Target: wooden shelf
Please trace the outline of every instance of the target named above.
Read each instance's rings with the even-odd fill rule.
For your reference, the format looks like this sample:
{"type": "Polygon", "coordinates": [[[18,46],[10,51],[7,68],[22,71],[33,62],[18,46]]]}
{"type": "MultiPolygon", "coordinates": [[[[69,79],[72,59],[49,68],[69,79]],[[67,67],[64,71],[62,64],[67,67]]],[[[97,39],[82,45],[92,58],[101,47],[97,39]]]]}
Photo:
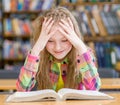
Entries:
{"type": "Polygon", "coordinates": [[[42,12],[42,10],[41,10],[36,11],[38,10],[34,11],[30,10],[32,11],[26,10],[27,11],[22,10],[24,11],[3,11],[3,14],[38,14],[42,12]]]}
{"type": "Polygon", "coordinates": [[[6,62],[17,62],[22,61],[26,58],[3,58],[3,61],[6,62]]]}
{"type": "Polygon", "coordinates": [[[5,33],[3,37],[6,38],[16,38],[29,39],[30,37],[30,35],[29,34],[21,35],[17,35],[15,34],[5,35],[5,33]]]}
{"type": "Polygon", "coordinates": [[[68,3],[62,3],[59,5],[63,6],[67,5],[65,6],[77,6],[84,5],[82,6],[93,5],[99,5],[100,6],[108,4],[108,5],[119,4],[120,4],[120,2],[82,2],[72,3],[66,2],[68,3]]]}
{"type": "Polygon", "coordinates": [[[102,36],[97,36],[93,37],[89,36],[84,36],[84,40],[87,42],[91,41],[96,42],[104,42],[108,41],[109,42],[113,42],[120,41],[120,35],[111,35],[107,36],[104,37],[102,36]]]}

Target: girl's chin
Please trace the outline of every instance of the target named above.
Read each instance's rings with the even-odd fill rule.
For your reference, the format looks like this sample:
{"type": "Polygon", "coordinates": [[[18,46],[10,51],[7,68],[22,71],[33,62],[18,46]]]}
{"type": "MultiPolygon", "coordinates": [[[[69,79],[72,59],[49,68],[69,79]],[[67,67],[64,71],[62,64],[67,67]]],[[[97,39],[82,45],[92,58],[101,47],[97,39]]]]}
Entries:
{"type": "Polygon", "coordinates": [[[54,61],[60,62],[64,60],[65,56],[63,57],[55,57],[54,55],[54,61]]]}

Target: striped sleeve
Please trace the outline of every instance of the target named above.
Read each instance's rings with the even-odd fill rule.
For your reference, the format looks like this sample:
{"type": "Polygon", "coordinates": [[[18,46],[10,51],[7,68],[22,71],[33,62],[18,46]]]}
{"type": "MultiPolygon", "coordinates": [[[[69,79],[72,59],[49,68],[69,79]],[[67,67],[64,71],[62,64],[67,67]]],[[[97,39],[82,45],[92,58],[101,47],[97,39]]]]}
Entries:
{"type": "Polygon", "coordinates": [[[28,54],[28,56],[26,58],[25,62],[20,71],[19,77],[18,78],[16,84],[17,91],[29,91],[34,87],[36,82],[35,77],[38,70],[39,62],[39,56],[34,56],[30,54],[28,54]]]}
{"type": "Polygon", "coordinates": [[[77,57],[77,69],[81,71],[80,72],[82,76],[82,82],[78,85],[82,85],[84,86],[80,86],[78,87],[83,87],[88,90],[99,90],[101,85],[101,81],[97,70],[96,64],[96,60],[94,55],[91,50],[88,50],[87,52],[82,55],[77,57]]]}

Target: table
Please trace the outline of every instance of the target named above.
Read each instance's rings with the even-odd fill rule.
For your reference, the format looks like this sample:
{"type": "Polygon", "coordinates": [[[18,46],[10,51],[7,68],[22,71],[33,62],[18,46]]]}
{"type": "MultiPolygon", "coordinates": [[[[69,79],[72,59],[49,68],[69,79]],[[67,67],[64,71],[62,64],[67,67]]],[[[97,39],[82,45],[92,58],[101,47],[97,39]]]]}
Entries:
{"type": "Polygon", "coordinates": [[[102,82],[101,89],[120,89],[120,78],[102,78],[101,81],[102,82]]]}
{"type": "MultiPolygon", "coordinates": [[[[120,89],[120,78],[101,78],[102,84],[101,89],[120,89]]],[[[0,79],[0,90],[16,90],[16,79],[0,79]]]]}
{"type": "Polygon", "coordinates": [[[117,93],[110,93],[108,94],[112,96],[116,98],[115,99],[109,100],[80,100],[74,101],[76,100],[62,101],[53,101],[39,102],[26,102],[22,103],[24,102],[20,103],[6,103],[5,100],[6,99],[8,95],[3,94],[5,95],[0,95],[0,105],[119,105],[120,103],[120,93],[119,92],[117,93]]]}
{"type": "Polygon", "coordinates": [[[0,79],[0,90],[16,90],[16,79],[0,79]]]}

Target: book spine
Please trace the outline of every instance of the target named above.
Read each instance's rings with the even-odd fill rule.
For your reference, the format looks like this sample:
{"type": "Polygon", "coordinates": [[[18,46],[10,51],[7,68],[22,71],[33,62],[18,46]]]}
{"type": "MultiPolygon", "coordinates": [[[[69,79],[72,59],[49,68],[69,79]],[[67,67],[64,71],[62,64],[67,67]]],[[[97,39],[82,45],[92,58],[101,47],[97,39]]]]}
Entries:
{"type": "Polygon", "coordinates": [[[4,11],[6,11],[6,12],[11,10],[10,5],[10,0],[2,0],[3,8],[4,6],[4,11]]]}

